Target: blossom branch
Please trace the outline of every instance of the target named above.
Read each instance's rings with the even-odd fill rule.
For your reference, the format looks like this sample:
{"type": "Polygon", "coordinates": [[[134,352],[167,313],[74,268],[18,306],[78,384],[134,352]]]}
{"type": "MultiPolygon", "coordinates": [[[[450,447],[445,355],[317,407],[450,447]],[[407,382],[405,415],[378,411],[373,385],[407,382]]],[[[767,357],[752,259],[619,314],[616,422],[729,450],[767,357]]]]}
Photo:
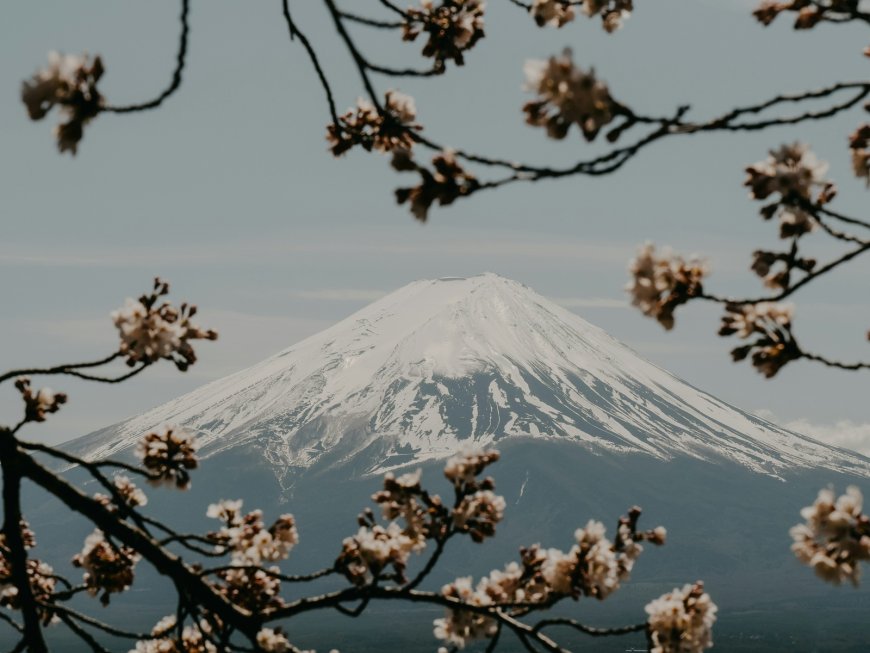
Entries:
{"type": "MultiPolygon", "coordinates": [[[[838,192],[834,183],[824,177],[828,165],[818,160],[805,144],[793,143],[770,151],[767,159],[747,167],[744,185],[748,187],[752,198],[760,201],[775,200],[760,207],[759,213],[764,220],[778,219],[780,238],[791,243],[785,251],[757,250],[753,252],[752,269],[774,293],[756,297],[729,297],[711,293],[704,288],[703,281],[709,272],[707,264],[694,258],[689,261],[672,254],[657,255],[652,244],[645,245],[630,265],[632,279],[626,289],[632,294],[632,303],[667,329],[674,327],[674,309],[681,305],[699,299],[723,304],[726,310],[719,332],[720,337],[735,335],[749,342],[731,350],[732,360],[739,361],[751,356],[752,364],[768,378],[775,376],[782,367],[792,360],[804,359],[842,370],[870,369],[869,362],[842,362],[804,350],[795,338],[792,322],[793,306],[779,303],[821,277],[870,251],[870,240],[830,226],[828,219],[859,227],[870,226],[865,220],[849,217],[827,208],[838,192]],[[805,257],[800,247],[806,237],[818,229],[836,240],[856,245],[822,265],[813,257],[805,257]]],[[[864,163],[865,130],[862,126],[852,138],[855,174],[863,177],[870,174],[864,163]]]]}
{"type": "Polygon", "coordinates": [[[184,564],[178,557],[167,551],[145,533],[135,527],[117,519],[115,515],[99,502],[91,499],[25,454],[19,452],[14,458],[20,473],[50,493],[71,509],[85,516],[106,533],[110,534],[142,555],[162,574],[168,576],[183,586],[190,599],[218,615],[222,619],[250,636],[255,634],[251,620],[250,613],[232,604],[224,597],[207,585],[199,581],[199,577],[184,564]]]}
{"type": "Polygon", "coordinates": [[[757,304],[765,302],[779,301],[790,296],[819,277],[835,269],[845,263],[865,253],[870,250],[870,241],[861,241],[860,245],[826,264],[806,274],[803,278],[774,295],[748,298],[735,298],[719,296],[703,292],[695,296],[698,298],[712,301],[717,303],[734,305],[757,304]]]}

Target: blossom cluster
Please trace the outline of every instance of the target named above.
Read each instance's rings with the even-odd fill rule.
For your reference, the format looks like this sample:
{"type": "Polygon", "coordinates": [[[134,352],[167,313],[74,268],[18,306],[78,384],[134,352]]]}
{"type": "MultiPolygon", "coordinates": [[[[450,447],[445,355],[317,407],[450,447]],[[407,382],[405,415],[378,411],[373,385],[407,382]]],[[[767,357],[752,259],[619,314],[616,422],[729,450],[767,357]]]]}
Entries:
{"type": "Polygon", "coordinates": [[[505,506],[504,498],[493,493],[494,483],[491,478],[477,478],[487,466],[498,460],[499,452],[467,449],[450,458],[445,465],[444,474],[454,487],[455,499],[453,509],[448,509],[438,495],[432,495],[421,487],[420,470],[396,477],[392,472],[385,475],[383,489],[373,494],[372,499],[380,506],[384,518],[391,521],[385,525],[379,524],[371,510],[366,510],[359,518],[360,528],[356,534],[345,539],[335,566],[351,583],[362,586],[387,576],[399,583],[406,583],[405,572],[410,555],[424,551],[428,539],[443,541],[454,533],[468,534],[476,543],[494,535],[496,525],[502,518],[505,506]]]}
{"type": "Polygon", "coordinates": [[[169,284],[156,277],[152,293],[141,296],[138,300],[128,299],[123,307],[110,314],[121,338],[120,353],[126,357],[127,365],[150,364],[162,359],[171,360],[179,370],[184,371],[197,360],[190,341],[198,339],[217,340],[216,331],[203,329],[191,321],[197,311],[195,306],[184,303],[178,308],[160,299],[169,293],[169,284]]]}
{"type": "Polygon", "coordinates": [[[631,280],[626,287],[632,298],[632,305],[640,309],[643,314],[655,319],[666,329],[670,330],[675,324],[674,310],[691,299],[700,295],[703,291],[702,280],[709,273],[709,269],[705,263],[694,258],[686,260],[665,250],[661,256],[657,256],[654,244],[647,243],[639,249],[637,256],[629,264],[631,280]]]}
{"type": "MultiPolygon", "coordinates": [[[[484,613],[467,610],[457,610],[449,609],[445,617],[434,620],[434,634],[436,638],[456,647],[463,648],[469,641],[492,638],[496,633],[498,628],[496,620],[484,613]]],[[[492,600],[485,591],[473,587],[471,577],[462,577],[444,586],[441,591],[442,595],[447,598],[456,600],[467,606],[488,606],[492,604],[492,600]]]]}
{"type": "Polygon", "coordinates": [[[494,450],[480,450],[467,447],[445,463],[444,475],[453,485],[456,496],[456,500],[451,517],[454,530],[461,533],[466,533],[476,542],[481,542],[486,538],[494,536],[496,525],[502,520],[506,503],[504,498],[493,492],[495,485],[492,477],[478,478],[487,467],[499,459],[499,453],[494,450]]]}
{"type": "Polygon", "coordinates": [[[390,569],[397,582],[405,582],[404,574],[409,556],[412,552],[419,553],[426,547],[426,539],[421,534],[411,535],[407,529],[403,528],[396,522],[392,522],[385,526],[374,523],[361,526],[355,535],[344,539],[342,543],[342,550],[336,561],[336,568],[351,582],[356,585],[368,585],[390,569]]]}
{"type": "Polygon", "coordinates": [[[225,522],[220,530],[209,534],[209,539],[230,552],[232,564],[236,566],[245,566],[258,565],[265,561],[273,562],[287,558],[291,550],[298,542],[298,534],[293,516],[289,514],[280,515],[268,529],[263,520],[263,514],[261,509],[242,514],[242,500],[223,500],[208,507],[207,516],[225,522]]]}
{"type": "Polygon", "coordinates": [[[596,78],[594,70],[585,71],[573,64],[570,50],[566,48],[561,55],[551,57],[547,60],[530,60],[525,64],[526,89],[537,94],[537,98],[523,105],[527,124],[546,128],[549,138],[564,139],[572,125],[577,125],[586,139],[590,141],[594,139],[602,127],[608,124],[624,110],[612,98],[606,84],[596,78]]]}
{"type": "Polygon", "coordinates": [[[481,187],[479,181],[458,163],[454,151],[445,149],[432,158],[433,171],[416,163],[409,150],[397,150],[393,152],[392,167],[399,171],[417,171],[421,177],[421,183],[415,187],[399,188],[394,192],[399,205],[409,201],[411,213],[423,223],[427,220],[429,208],[437,201],[440,206],[448,205],[460,197],[467,196],[481,187]]]}
{"type": "Polygon", "coordinates": [[[208,539],[216,544],[217,552],[230,552],[231,565],[217,573],[218,577],[222,582],[217,588],[230,602],[255,613],[282,606],[280,570],[277,566],[261,567],[264,562],[273,562],[287,558],[291,550],[298,542],[298,536],[293,515],[283,514],[268,529],[264,523],[262,511],[258,510],[242,513],[242,500],[223,500],[208,507],[207,516],[224,522],[219,531],[207,534],[208,539]]]}
{"type": "Polygon", "coordinates": [[[95,494],[94,498],[105,506],[110,510],[114,510],[117,508],[116,501],[119,503],[129,507],[147,506],[148,499],[144,492],[134,484],[128,476],[119,474],[114,477],[113,482],[114,489],[113,496],[111,496],[100,493],[95,494]]]}
{"type": "Polygon", "coordinates": [[[757,335],[755,340],[732,350],[731,355],[734,361],[743,360],[751,354],[751,361],[754,367],[767,378],[773,377],[787,363],[800,357],[801,353],[792,335],[792,323],[793,305],[770,302],[760,302],[752,304],[728,304],[719,331],[719,336],[729,336],[735,334],[744,340],[757,335]]]}
{"type": "Polygon", "coordinates": [[[68,151],[75,155],[86,124],[102,110],[103,99],[96,86],[105,70],[99,55],[89,62],[87,55],[65,55],[52,51],[48,56],[48,66],[38,71],[28,80],[22,81],[21,98],[32,120],[41,120],[55,105],[62,108],[66,121],[58,124],[53,130],[60,152],[68,151]]]}
{"type": "Polygon", "coordinates": [[[764,200],[773,195],[779,195],[778,199],[759,210],[766,221],[778,215],[781,238],[799,237],[816,229],[816,220],[803,208],[807,204],[824,204],[831,200],[836,192],[834,185],[825,179],[827,164],[818,160],[805,144],[793,143],[770,151],[766,159],[746,168],[747,177],[744,183],[750,190],[750,195],[753,199],[764,200]]]}
{"type": "Polygon", "coordinates": [[[550,26],[559,28],[570,22],[575,18],[574,5],[570,0],[533,0],[529,10],[537,25],[541,27],[546,26],[550,26]]]}
{"type": "Polygon", "coordinates": [[[147,505],[147,497],[143,491],[134,484],[128,476],[124,475],[116,475],[113,480],[114,485],[116,490],[125,503],[131,506],[143,506],[147,505]]]}
{"type": "Polygon", "coordinates": [[[622,26],[623,21],[629,17],[633,9],[633,0],[533,0],[529,10],[533,18],[538,26],[551,26],[559,28],[572,21],[575,17],[574,6],[580,5],[582,12],[589,18],[600,16],[605,30],[609,33],[616,31],[622,26]]]}
{"type": "Polygon", "coordinates": [[[682,589],[678,588],[650,602],[645,608],[648,615],[648,632],[651,653],[699,653],[713,646],[712,635],[712,628],[716,620],[717,607],[704,590],[703,583],[698,582],[693,585],[685,585],[682,589]]]}
{"type": "Polygon", "coordinates": [[[755,250],[752,255],[751,270],[763,279],[764,285],[775,290],[784,290],[790,286],[792,271],[796,269],[809,273],[816,265],[816,259],[797,256],[794,252],[777,252],[765,250],[755,250]]]}
{"type": "Polygon", "coordinates": [[[397,91],[391,90],[385,94],[384,108],[382,113],[368,100],[359,97],[355,106],[339,117],[339,124],[330,124],[327,128],[327,139],[333,156],[340,156],[357,144],[367,151],[391,152],[398,149],[411,149],[414,143],[411,132],[422,128],[416,121],[416,107],[413,98],[397,91]]]}
{"type": "Polygon", "coordinates": [[[240,566],[221,570],[217,576],[224,582],[217,588],[231,603],[254,613],[259,613],[266,610],[282,607],[284,602],[280,595],[281,590],[280,569],[276,566],[271,566],[267,568],[260,568],[253,566],[240,566]]]}
{"type": "Polygon", "coordinates": [[[396,477],[392,472],[385,475],[383,489],[375,493],[371,498],[380,505],[384,519],[392,520],[402,519],[405,525],[404,529],[408,536],[415,540],[436,538],[443,535],[446,509],[437,495],[431,495],[421,487],[421,470],[396,477]]]}
{"type": "Polygon", "coordinates": [[[584,13],[591,18],[597,15],[601,17],[604,29],[609,33],[616,31],[622,26],[624,20],[628,18],[633,10],[633,0],[584,0],[582,7],[584,13]]]}
{"type": "MultiPolygon", "coordinates": [[[[32,593],[38,602],[49,603],[56,588],[56,577],[53,569],[50,565],[35,558],[29,557],[26,563],[26,571],[32,593]]],[[[12,580],[12,564],[8,557],[9,551],[4,533],[0,533],[0,607],[13,610],[19,610],[21,606],[18,588],[12,580]]],[[[26,522],[22,520],[19,529],[24,549],[31,549],[36,546],[35,535],[26,522]]],[[[38,612],[41,622],[45,625],[53,623],[58,619],[50,609],[39,607],[38,612]]]]}
{"type": "Polygon", "coordinates": [[[118,545],[107,539],[102,531],[97,529],[86,538],[81,552],[73,557],[72,564],[84,570],[83,579],[88,592],[93,596],[100,594],[100,601],[105,605],[109,604],[111,594],[125,591],[132,585],[134,578],[134,568],[140,557],[132,548],[118,545]]]}
{"type": "MultiPolygon", "coordinates": [[[[642,532],[636,531],[640,510],[635,508],[620,520],[615,541],[605,538],[606,529],[601,522],[590,520],[585,527],[575,531],[575,544],[567,553],[555,548],[546,549],[537,544],[521,550],[521,563],[514,562],[482,579],[474,586],[470,577],[459,578],[442,588],[442,595],[466,605],[487,608],[525,604],[541,604],[567,597],[576,599],[585,596],[603,600],[618,588],[629,576],[635,562],[643,549],[640,542],[648,541],[654,544],[664,544],[667,532],[661,527],[642,532]]],[[[469,641],[492,637],[496,631],[496,621],[489,611],[449,608],[444,617],[434,621],[435,636],[448,644],[463,648],[469,641]]]]}
{"type": "Polygon", "coordinates": [[[35,392],[28,377],[19,377],[15,382],[15,386],[20,393],[25,404],[25,422],[44,422],[47,414],[58,412],[62,404],[66,403],[67,395],[63,393],[55,393],[49,388],[42,388],[35,392]]]}
{"type": "Polygon", "coordinates": [[[444,469],[444,475],[458,490],[467,493],[468,488],[474,487],[477,482],[477,478],[486,468],[499,460],[500,456],[499,452],[495,450],[477,450],[470,448],[460,452],[447,460],[444,469]]]}
{"type": "Polygon", "coordinates": [[[576,545],[566,553],[551,549],[545,553],[541,567],[542,574],[552,592],[569,595],[576,599],[585,596],[603,600],[616,590],[629,576],[637,559],[644,549],[639,542],[648,541],[657,545],[665,544],[666,532],[663,527],[641,532],[636,529],[637,521],[640,515],[640,509],[632,508],[628,515],[620,519],[615,540],[611,542],[605,535],[607,531],[601,522],[590,520],[585,527],[575,532],[576,545]]]}
{"type": "Polygon", "coordinates": [[[849,146],[851,153],[853,172],[859,179],[863,179],[870,187],[870,123],[864,123],[857,128],[849,137],[849,146]]]}
{"type": "Polygon", "coordinates": [[[178,630],[176,618],[173,614],[160,620],[152,630],[152,639],[137,641],[135,648],[128,653],[218,653],[219,650],[209,637],[212,628],[205,619],[194,625],[185,625],[176,636],[171,636],[170,632],[178,630]]]}
{"type": "Polygon", "coordinates": [[[268,653],[289,653],[294,650],[281,629],[263,628],[258,632],[256,637],[257,645],[264,651],[268,653]]]}
{"type": "Polygon", "coordinates": [[[857,587],[860,575],[860,562],[870,560],[870,518],[862,512],[863,498],[859,489],[852,485],[837,499],[831,489],[821,489],[814,504],[801,510],[801,515],[805,521],[789,530],[793,539],[792,550],[800,561],[813,568],[818,576],[828,582],[839,584],[846,579],[857,587]]]}
{"type": "Polygon", "coordinates": [[[421,7],[406,10],[403,25],[403,40],[414,41],[424,31],[427,36],[427,41],[422,51],[423,56],[433,58],[435,70],[444,71],[446,60],[451,60],[457,65],[464,65],[464,53],[472,48],[483,36],[485,1],[481,0],[443,0],[436,5],[434,0],[421,0],[421,7]]]}
{"type": "Polygon", "coordinates": [[[474,542],[482,542],[485,538],[495,536],[495,526],[502,520],[506,503],[503,497],[495,494],[491,489],[484,489],[463,497],[452,513],[454,526],[457,531],[468,533],[474,542]]]}
{"type": "Polygon", "coordinates": [[[153,485],[173,485],[180,490],[188,489],[191,482],[190,471],[198,467],[196,452],[198,446],[195,436],[177,428],[163,427],[163,428],[145,435],[137,445],[136,454],[149,474],[149,482],[153,485]]]}

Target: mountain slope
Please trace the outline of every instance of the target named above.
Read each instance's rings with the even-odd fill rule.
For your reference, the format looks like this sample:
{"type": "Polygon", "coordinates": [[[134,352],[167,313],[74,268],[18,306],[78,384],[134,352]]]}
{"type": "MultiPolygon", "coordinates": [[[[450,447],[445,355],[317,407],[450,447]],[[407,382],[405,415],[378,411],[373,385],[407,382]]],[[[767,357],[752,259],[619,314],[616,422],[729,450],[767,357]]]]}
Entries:
{"type": "Polygon", "coordinates": [[[787,470],[814,468],[870,476],[870,460],[787,431],[724,403],[656,367],[596,327],[518,283],[492,274],[474,277],[418,281],[405,286],[329,328],[252,367],[212,383],[146,413],[73,442],[68,448],[91,459],[127,451],[145,431],[165,423],[182,425],[199,433],[206,456],[241,446],[259,448],[279,478],[290,479],[311,468],[324,468],[353,461],[360,473],[374,473],[402,465],[446,457],[467,441],[488,445],[506,438],[554,439],[576,443],[591,452],[638,453],[661,460],[685,456],[702,460],[728,459],[754,471],[780,477],[787,470]]]}

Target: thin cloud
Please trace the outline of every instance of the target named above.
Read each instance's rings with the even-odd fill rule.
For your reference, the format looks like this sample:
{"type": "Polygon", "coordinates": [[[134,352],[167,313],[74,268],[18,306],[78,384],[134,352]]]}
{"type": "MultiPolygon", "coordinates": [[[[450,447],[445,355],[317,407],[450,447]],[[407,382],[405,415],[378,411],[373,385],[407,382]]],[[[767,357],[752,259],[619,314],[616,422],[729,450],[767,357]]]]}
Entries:
{"type": "Polygon", "coordinates": [[[762,409],[755,412],[758,416],[775,423],[784,428],[819,440],[832,445],[849,449],[856,451],[866,456],[870,456],[870,422],[864,423],[857,423],[850,420],[840,420],[829,424],[815,423],[806,418],[787,421],[778,419],[772,411],[762,409]]]}

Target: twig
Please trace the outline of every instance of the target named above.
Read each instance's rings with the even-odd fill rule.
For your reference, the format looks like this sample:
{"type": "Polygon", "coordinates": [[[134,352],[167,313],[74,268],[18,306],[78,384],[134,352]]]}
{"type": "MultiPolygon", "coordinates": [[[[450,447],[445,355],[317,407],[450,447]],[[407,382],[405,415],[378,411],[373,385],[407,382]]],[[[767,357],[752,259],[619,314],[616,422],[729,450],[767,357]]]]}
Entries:
{"type": "Polygon", "coordinates": [[[382,29],[392,29],[401,28],[403,24],[402,22],[394,21],[383,21],[358,15],[342,10],[340,14],[342,18],[354,22],[371,27],[382,29]]]}
{"type": "Polygon", "coordinates": [[[165,90],[152,100],[143,103],[121,106],[105,106],[100,110],[111,113],[129,113],[145,111],[157,108],[180,88],[182,81],[182,73],[184,69],[187,51],[189,28],[189,0],[181,0],[181,13],[180,17],[181,31],[179,38],[179,46],[176,58],[176,64],[170,84],[165,90]]]}
{"type": "Polygon", "coordinates": [[[291,40],[298,38],[305,49],[316,72],[327,99],[330,114],[333,124],[339,125],[339,121],[336,106],[331,88],[327,78],[314,49],[307,37],[299,30],[290,13],[289,6],[289,0],[282,0],[283,15],[287,24],[291,40]]]}
{"type": "Polygon", "coordinates": [[[0,375],[0,384],[5,381],[23,376],[46,375],[61,375],[68,374],[72,371],[97,367],[105,365],[119,358],[123,354],[116,352],[103,359],[96,361],[84,363],[77,363],[60,365],[47,368],[26,368],[9,371],[0,375]]]}
{"type": "Polygon", "coordinates": [[[567,618],[552,618],[539,621],[533,628],[533,631],[538,632],[548,627],[556,625],[569,627],[583,633],[594,637],[615,636],[647,631],[647,623],[636,624],[629,626],[610,628],[598,628],[587,626],[573,619],[567,618]]]}

